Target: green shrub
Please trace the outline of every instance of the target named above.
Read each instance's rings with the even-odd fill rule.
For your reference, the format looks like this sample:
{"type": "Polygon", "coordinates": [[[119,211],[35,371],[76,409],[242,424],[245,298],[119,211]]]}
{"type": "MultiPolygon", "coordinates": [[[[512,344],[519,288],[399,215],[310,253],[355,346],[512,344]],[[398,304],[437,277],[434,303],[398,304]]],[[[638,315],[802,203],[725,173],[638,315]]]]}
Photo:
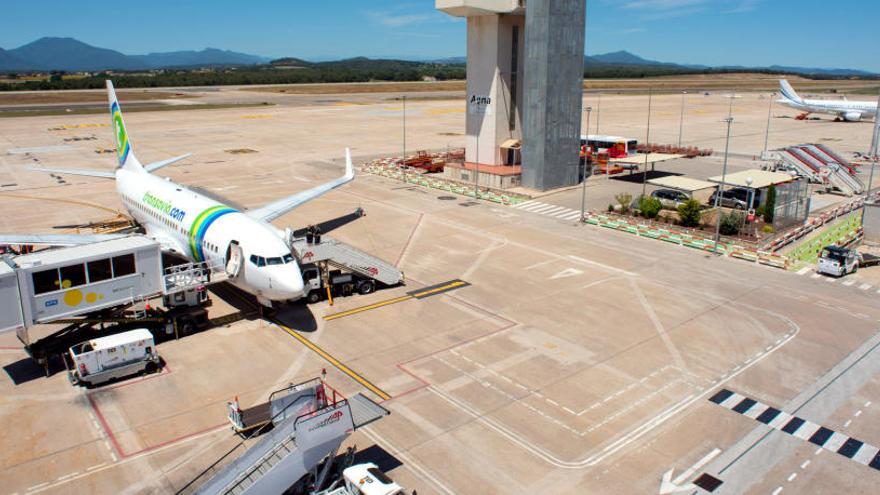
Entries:
{"type": "Polygon", "coordinates": [[[691,228],[699,226],[702,216],[702,208],[700,202],[695,199],[690,199],[678,206],[677,211],[682,225],[686,227],[691,227],[691,228]]]}
{"type": "Polygon", "coordinates": [[[737,235],[744,223],[745,219],[745,214],[734,211],[729,213],[723,213],[721,217],[720,228],[720,233],[723,235],[737,235]]]}
{"type": "Polygon", "coordinates": [[[607,211],[610,212],[614,212],[615,208],[613,204],[609,204],[608,207],[607,211]]]}
{"type": "Polygon", "coordinates": [[[763,232],[769,234],[771,234],[775,232],[775,230],[772,225],[767,225],[765,224],[762,229],[763,232]]]}
{"type": "Polygon", "coordinates": [[[767,199],[764,205],[764,209],[763,216],[765,223],[772,224],[774,220],[775,209],[776,203],[776,189],[774,185],[772,185],[768,188],[767,195],[767,199]]]}
{"type": "Polygon", "coordinates": [[[642,215],[649,219],[653,219],[657,217],[662,208],[662,203],[657,199],[652,197],[648,197],[642,196],[639,201],[639,210],[641,211],[642,215]]]}
{"type": "Polygon", "coordinates": [[[627,193],[618,193],[615,197],[615,199],[621,207],[621,212],[625,213],[629,211],[632,200],[632,195],[627,193]]]}

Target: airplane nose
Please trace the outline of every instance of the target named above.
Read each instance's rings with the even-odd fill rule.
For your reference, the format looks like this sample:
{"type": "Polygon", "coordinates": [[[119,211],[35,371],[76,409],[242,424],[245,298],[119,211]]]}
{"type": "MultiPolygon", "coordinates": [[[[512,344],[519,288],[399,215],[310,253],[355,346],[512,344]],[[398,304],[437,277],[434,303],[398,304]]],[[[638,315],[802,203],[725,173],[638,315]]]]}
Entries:
{"type": "Polygon", "coordinates": [[[297,268],[292,269],[286,268],[274,274],[272,278],[272,287],[278,293],[279,299],[286,300],[297,299],[302,297],[304,292],[304,285],[301,274],[297,268]]]}

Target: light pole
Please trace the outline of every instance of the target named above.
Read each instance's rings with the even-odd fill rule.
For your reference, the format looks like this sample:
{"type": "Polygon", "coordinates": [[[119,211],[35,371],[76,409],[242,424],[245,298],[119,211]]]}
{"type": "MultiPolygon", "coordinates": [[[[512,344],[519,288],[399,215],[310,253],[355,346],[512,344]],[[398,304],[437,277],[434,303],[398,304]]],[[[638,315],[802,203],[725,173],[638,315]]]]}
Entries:
{"type": "Polygon", "coordinates": [[[749,236],[751,236],[752,226],[756,219],[754,216],[750,222],[748,219],[752,214],[754,199],[755,195],[755,191],[752,187],[753,181],[753,177],[749,176],[745,179],[749,192],[749,201],[747,213],[747,223],[749,223],[749,236]]]}
{"type": "Polygon", "coordinates": [[[596,131],[597,135],[600,134],[599,126],[600,122],[601,112],[601,92],[597,94],[597,110],[596,131]]]}
{"type": "MultiPolygon", "coordinates": [[[[403,117],[402,120],[403,124],[402,135],[402,145],[403,147],[402,164],[401,168],[405,174],[406,162],[406,95],[403,95],[403,108],[402,113],[403,117]]],[[[405,175],[404,176],[404,182],[405,180],[405,175]]]]}
{"type": "Polygon", "coordinates": [[[685,106],[685,99],[688,91],[682,91],[681,107],[680,116],[679,136],[678,141],[678,145],[680,148],[682,144],[683,126],[683,122],[685,106]]]}
{"type": "Polygon", "coordinates": [[[646,148],[644,168],[642,187],[642,192],[641,196],[644,197],[646,193],[647,167],[648,165],[648,160],[650,153],[649,145],[650,137],[650,123],[651,117],[652,95],[652,88],[649,88],[648,116],[647,121],[646,141],[645,144],[646,148]]]}
{"type": "Polygon", "coordinates": [[[766,154],[768,150],[769,136],[772,108],[773,106],[773,102],[776,92],[771,93],[768,111],[764,146],[763,150],[762,157],[766,154]]]}
{"type": "Polygon", "coordinates": [[[878,101],[877,110],[875,116],[875,126],[872,143],[872,149],[870,150],[871,160],[871,170],[869,174],[869,179],[866,191],[864,202],[862,209],[861,221],[864,225],[864,219],[868,204],[872,196],[872,192],[874,172],[878,162],[878,147],[880,139],[880,97],[878,97],[878,101]]]}
{"type": "MultiPolygon", "coordinates": [[[[584,162],[583,170],[582,191],[581,214],[581,222],[583,223],[585,220],[585,199],[586,189],[587,171],[589,158],[589,154],[585,154],[583,158],[584,162]]],[[[589,134],[590,116],[593,107],[589,106],[586,108],[587,116],[586,134],[587,140],[587,146],[589,150],[589,134]]]]}
{"type": "Polygon", "coordinates": [[[716,194],[715,204],[716,214],[716,230],[714,242],[714,252],[718,255],[718,246],[720,238],[720,226],[722,213],[720,209],[721,198],[723,194],[725,186],[728,158],[731,129],[731,125],[733,121],[733,117],[729,117],[724,120],[727,124],[727,134],[725,148],[725,152],[723,161],[722,178],[719,188],[716,194]]]}

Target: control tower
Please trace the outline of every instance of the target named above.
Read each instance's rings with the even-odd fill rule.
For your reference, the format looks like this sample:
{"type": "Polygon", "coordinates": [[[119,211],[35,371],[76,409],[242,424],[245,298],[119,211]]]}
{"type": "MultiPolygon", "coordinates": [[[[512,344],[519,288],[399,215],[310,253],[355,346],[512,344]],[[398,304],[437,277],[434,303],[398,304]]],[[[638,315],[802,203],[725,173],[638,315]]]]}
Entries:
{"type": "Polygon", "coordinates": [[[585,0],[436,0],[436,8],[450,15],[467,18],[467,83],[466,162],[484,167],[509,164],[510,155],[502,151],[513,140],[522,140],[522,186],[544,190],[573,185],[579,181],[579,142],[581,130],[585,17],[585,0]]]}

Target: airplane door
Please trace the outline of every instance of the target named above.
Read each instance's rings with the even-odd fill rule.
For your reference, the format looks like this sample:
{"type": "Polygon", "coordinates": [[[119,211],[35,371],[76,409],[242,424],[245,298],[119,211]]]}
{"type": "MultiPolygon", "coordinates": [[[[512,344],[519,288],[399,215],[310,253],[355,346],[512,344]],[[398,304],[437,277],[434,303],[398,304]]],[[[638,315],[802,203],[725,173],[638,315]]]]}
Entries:
{"type": "Polygon", "coordinates": [[[227,252],[226,273],[230,278],[234,278],[238,276],[241,269],[243,258],[243,252],[238,242],[234,240],[230,242],[227,252]]]}

